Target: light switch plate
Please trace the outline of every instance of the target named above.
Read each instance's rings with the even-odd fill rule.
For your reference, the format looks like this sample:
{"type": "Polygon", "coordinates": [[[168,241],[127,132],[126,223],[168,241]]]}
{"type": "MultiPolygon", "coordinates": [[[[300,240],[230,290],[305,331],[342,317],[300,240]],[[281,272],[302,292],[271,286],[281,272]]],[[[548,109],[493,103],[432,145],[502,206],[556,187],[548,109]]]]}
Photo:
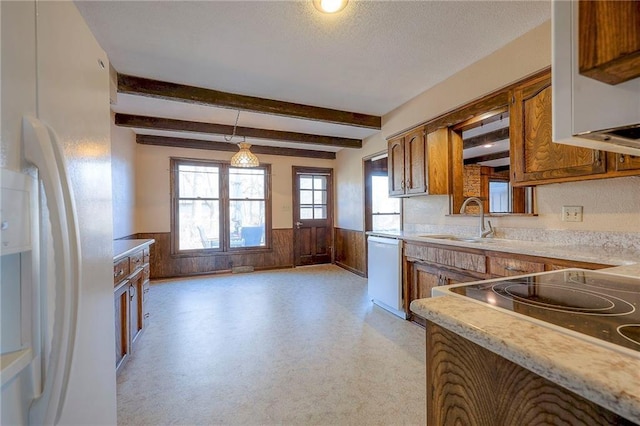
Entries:
{"type": "Polygon", "coordinates": [[[573,222],[583,222],[583,206],[563,206],[562,211],[562,221],[573,222]]]}

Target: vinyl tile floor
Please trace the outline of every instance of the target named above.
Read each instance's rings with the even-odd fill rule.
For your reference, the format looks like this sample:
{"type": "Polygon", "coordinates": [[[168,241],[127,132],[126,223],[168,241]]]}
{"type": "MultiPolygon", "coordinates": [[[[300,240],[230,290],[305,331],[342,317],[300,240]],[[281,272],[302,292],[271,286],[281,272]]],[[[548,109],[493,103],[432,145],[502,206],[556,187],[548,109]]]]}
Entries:
{"type": "Polygon", "coordinates": [[[291,269],[157,281],[152,283],[150,293],[150,325],[139,338],[132,355],[118,376],[118,424],[123,425],[314,425],[422,425],[426,424],[425,334],[422,328],[403,320],[372,304],[367,297],[367,280],[333,265],[321,265],[291,269]]]}

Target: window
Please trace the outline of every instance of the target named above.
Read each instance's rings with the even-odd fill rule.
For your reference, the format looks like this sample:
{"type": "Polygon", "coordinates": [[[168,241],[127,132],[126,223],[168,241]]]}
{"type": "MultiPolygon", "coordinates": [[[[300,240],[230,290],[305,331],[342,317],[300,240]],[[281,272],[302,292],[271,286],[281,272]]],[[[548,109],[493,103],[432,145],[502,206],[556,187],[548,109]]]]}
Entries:
{"type": "Polygon", "coordinates": [[[327,176],[322,175],[302,174],[299,177],[300,216],[300,219],[327,219],[327,176]]]}
{"type": "Polygon", "coordinates": [[[267,164],[256,168],[235,168],[226,163],[210,161],[171,159],[171,167],[173,174],[172,190],[173,208],[172,225],[174,245],[174,252],[205,251],[229,251],[253,248],[268,247],[268,235],[266,231],[270,229],[270,187],[270,168],[267,164]]]}
{"type": "Polygon", "coordinates": [[[389,197],[389,189],[387,159],[387,155],[380,155],[364,162],[366,187],[365,196],[365,222],[366,230],[371,231],[382,231],[397,232],[401,230],[401,204],[399,199],[389,197]]]}

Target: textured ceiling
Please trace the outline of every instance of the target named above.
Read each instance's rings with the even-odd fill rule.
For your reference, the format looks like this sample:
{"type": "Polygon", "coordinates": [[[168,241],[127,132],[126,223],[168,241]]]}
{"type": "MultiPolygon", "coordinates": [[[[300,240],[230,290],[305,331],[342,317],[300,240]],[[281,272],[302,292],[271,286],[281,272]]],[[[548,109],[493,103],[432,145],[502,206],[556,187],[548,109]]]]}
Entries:
{"type": "MultiPolygon", "coordinates": [[[[451,75],[492,52],[550,18],[550,3],[546,1],[351,1],[343,12],[335,16],[318,13],[310,1],[212,1],[208,2],[132,1],[83,1],[75,2],[116,69],[121,73],[215,89],[235,93],[376,115],[383,115],[451,75]]],[[[202,121],[210,120],[233,125],[235,113],[214,108],[180,108],[160,100],[138,101],[125,99],[116,107],[131,113],[145,114],[144,108],[149,108],[157,115],[202,121]]],[[[290,119],[269,117],[270,128],[315,133],[320,131],[335,136],[364,137],[375,132],[290,119]]],[[[241,125],[265,125],[259,114],[241,113],[241,125]]]]}

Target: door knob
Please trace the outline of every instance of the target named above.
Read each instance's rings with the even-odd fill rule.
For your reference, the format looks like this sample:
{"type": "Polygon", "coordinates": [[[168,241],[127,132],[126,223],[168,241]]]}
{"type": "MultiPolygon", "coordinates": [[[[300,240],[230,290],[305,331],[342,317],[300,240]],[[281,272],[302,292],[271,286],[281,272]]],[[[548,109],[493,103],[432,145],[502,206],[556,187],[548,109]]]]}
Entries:
{"type": "Polygon", "coordinates": [[[301,222],[295,222],[295,224],[297,228],[298,230],[302,224],[303,226],[303,223],[301,222]]]}

